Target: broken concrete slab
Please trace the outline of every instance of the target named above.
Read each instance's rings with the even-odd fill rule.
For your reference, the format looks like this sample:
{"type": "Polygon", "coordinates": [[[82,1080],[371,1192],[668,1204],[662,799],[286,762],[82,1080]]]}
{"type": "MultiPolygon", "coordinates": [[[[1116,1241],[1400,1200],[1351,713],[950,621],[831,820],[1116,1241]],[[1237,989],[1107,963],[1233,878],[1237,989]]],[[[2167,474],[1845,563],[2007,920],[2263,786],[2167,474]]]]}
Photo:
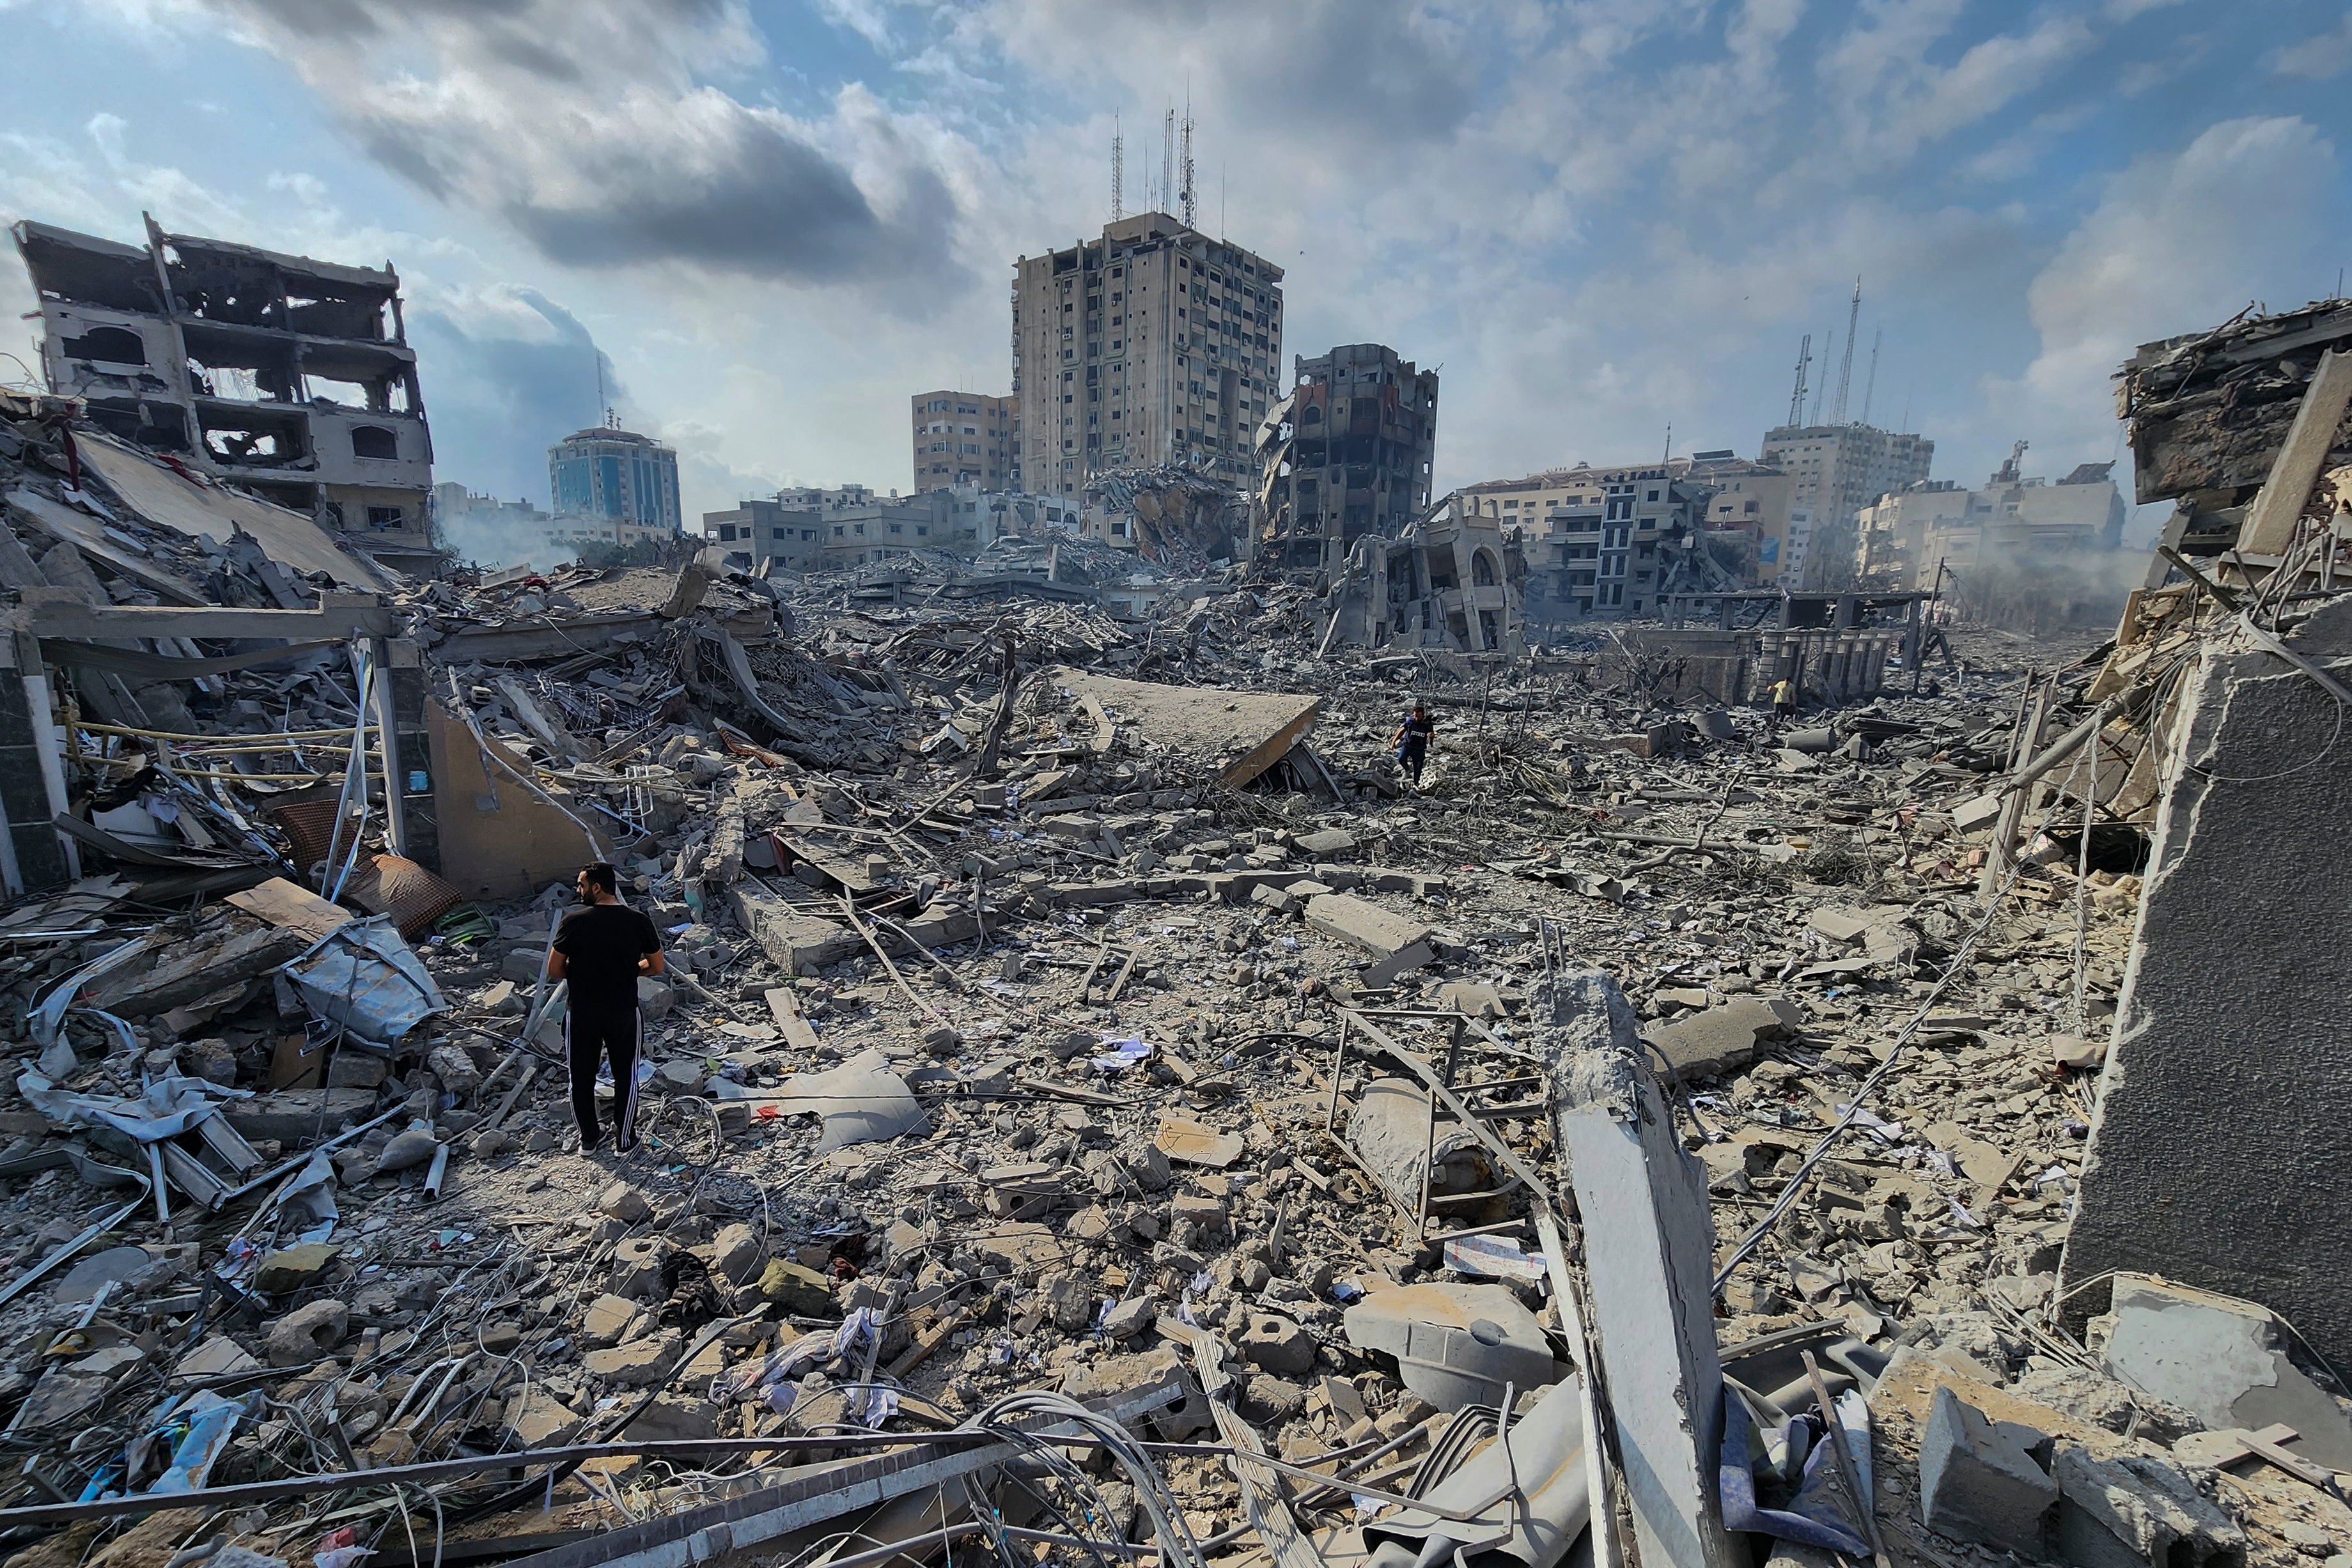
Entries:
{"type": "Polygon", "coordinates": [[[2294,1451],[2337,1469],[2352,1470],[2352,1424],[2333,1399],[2292,1362],[2278,1318],[2261,1305],[2138,1274],[2120,1273],[2113,1280],[2110,1310],[2090,1331],[2109,1370],[2133,1386],[2186,1408],[2210,1427],[2258,1429],[2282,1422],[2301,1435],[2294,1451]]]}
{"type": "Polygon", "coordinates": [[[1213,772],[1220,788],[1239,789],[1281,759],[1312,727],[1324,705],[1320,696],[1164,685],[1087,674],[1064,667],[1047,678],[1083,701],[1090,700],[1117,725],[1132,728],[1151,746],[1213,772]]]}
{"type": "Polygon", "coordinates": [[[1780,998],[1738,997],[1720,1005],[1685,1016],[1671,1023],[1651,1023],[1644,1034],[1660,1058],[1681,1078],[1706,1078],[1720,1076],[1749,1065],[1765,1043],[1792,1037],[1802,1030],[1807,1016],[1798,1004],[1780,998]]]}
{"type": "Polygon", "coordinates": [[[1245,1144],[1240,1134],[1223,1133],[1188,1118],[1165,1113],[1161,1115],[1152,1146],[1171,1162],[1222,1169],[1233,1164],[1242,1154],[1245,1144]]]}
{"type": "Polygon", "coordinates": [[[736,918],[771,960],[790,975],[814,976],[828,967],[866,949],[863,940],[845,925],[797,912],[754,883],[745,882],[729,887],[726,899],[736,918]]]}
{"type": "Polygon", "coordinates": [[[160,926],[146,938],[150,951],[105,971],[88,984],[79,1004],[138,1021],[213,996],[231,987],[257,979],[302,954],[310,942],[299,930],[274,926],[239,911],[192,936],[160,926]]]}
{"type": "MultiPolygon", "coordinates": [[[[2328,750],[2344,714],[2336,698],[2301,670],[2265,652],[2204,655],[2179,698],[2186,719],[2174,725],[2145,883],[2062,1272],[2062,1291],[2116,1270],[2160,1276],[2263,1303],[2289,1319],[2332,1365],[2352,1364],[2352,1204],[2351,1053],[2315,1045],[2311,1023],[2342,1009],[2333,937],[2343,923],[2330,843],[2314,837],[2313,824],[2338,821],[2352,805],[2352,768],[2328,750]],[[2327,765],[2290,768],[2291,761],[2315,758],[2327,765]]],[[[2352,651],[2352,603],[2337,598],[2315,608],[2282,644],[2323,666],[2352,651]]]]}
{"type": "Polygon", "coordinates": [[[780,1094],[759,1101],[783,1114],[816,1114],[823,1118],[823,1132],[814,1152],[824,1153],[854,1144],[886,1141],[928,1130],[929,1121],[902,1077],[889,1068],[888,1058],[877,1049],[863,1052],[828,1072],[796,1074],[786,1082],[780,1094]]]}
{"type": "Polygon", "coordinates": [[[220,1113],[231,1127],[249,1143],[274,1141],[289,1149],[302,1147],[366,1119],[376,1101],[373,1088],[331,1087],[319,1089],[280,1091],[226,1104],[220,1113]]]}
{"type": "Polygon", "coordinates": [[[1318,933],[1351,945],[1372,956],[1373,962],[1363,971],[1366,983],[1375,987],[1387,985],[1400,975],[1431,963],[1436,956],[1432,928],[1353,894],[1329,894],[1308,900],[1305,913],[1306,924],[1318,933]]]}
{"type": "Polygon", "coordinates": [[[1375,1290],[1345,1311],[1342,1326],[1350,1344],[1394,1357],[1405,1387],[1441,1410],[1457,1410],[1469,1404],[1495,1404],[1507,1385],[1523,1392],[1558,1381],[1567,1370],[1554,1361],[1539,1323],[1508,1287],[1497,1284],[1423,1283],[1375,1290]]]}
{"type": "Polygon", "coordinates": [[[2060,1494],[2055,1537],[2062,1560],[2077,1568],[2239,1568],[2247,1556],[2247,1535],[2235,1520],[2206,1498],[2178,1465],[2132,1453],[2102,1460],[2075,1444],[2061,1444],[2051,1470],[2060,1494]]]}
{"type": "Polygon", "coordinates": [[[1704,1166],[1682,1148],[1655,1075],[1643,1052],[1631,1009],[1613,979],[1596,970],[1567,969],[1534,987],[1528,1003],[1535,1051],[1550,1060],[1558,1143],[1582,1219],[1591,1324],[1605,1361],[1636,1534],[1643,1562],[1721,1564],[1733,1561],[1717,1493],[1722,1385],[1712,1307],[1714,1242],[1704,1166]]]}

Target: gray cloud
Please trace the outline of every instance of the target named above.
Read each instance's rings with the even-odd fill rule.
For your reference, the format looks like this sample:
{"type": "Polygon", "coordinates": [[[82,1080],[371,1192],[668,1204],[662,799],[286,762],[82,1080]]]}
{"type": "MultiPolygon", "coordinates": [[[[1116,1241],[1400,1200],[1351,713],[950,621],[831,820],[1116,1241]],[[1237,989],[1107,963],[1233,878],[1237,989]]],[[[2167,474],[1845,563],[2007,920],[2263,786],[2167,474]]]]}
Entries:
{"type": "Polygon", "coordinates": [[[855,284],[951,273],[958,202],[921,146],[868,111],[807,123],[772,108],[746,104],[700,78],[704,66],[755,62],[761,47],[737,0],[213,0],[250,39],[288,59],[376,162],[440,203],[495,215],[554,262],[586,268],[680,265],[708,272],[796,284],[855,284]]]}

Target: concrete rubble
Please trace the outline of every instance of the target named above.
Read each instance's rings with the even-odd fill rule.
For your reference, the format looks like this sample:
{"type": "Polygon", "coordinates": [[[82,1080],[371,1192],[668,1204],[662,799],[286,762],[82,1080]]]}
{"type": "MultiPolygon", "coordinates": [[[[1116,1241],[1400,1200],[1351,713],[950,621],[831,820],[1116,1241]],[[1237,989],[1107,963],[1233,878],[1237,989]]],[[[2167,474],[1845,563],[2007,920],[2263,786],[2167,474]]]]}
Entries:
{"type": "Polygon", "coordinates": [[[1329,589],[1217,559],[1239,516],[1166,475],[1120,492],[1189,585],[1138,612],[1027,560],[793,577],[711,551],[657,567],[413,580],[330,538],[298,573],[260,540],[177,532],[69,455],[70,405],[5,394],[5,856],[0,1149],[0,1420],[15,1446],[0,1528],[26,1566],[226,1538],[218,1560],[563,1564],[835,1560],[1127,1557],[1291,1568],[1492,1552],[1528,1567],[1817,1560],[2281,1563],[2351,1551],[2341,1303],[2282,1242],[2256,1278],[2237,1246],[2069,1233],[2103,1178],[2123,1207],[2182,1191],[2179,1093],[2133,1103],[2137,998],[2183,1006],[2153,970],[2201,926],[2152,922],[2225,810],[2159,766],[2166,712],[2232,697],[2132,660],[2148,638],[2306,696],[2327,688],[2242,627],[2184,604],[2101,648],[1946,628],[1967,675],[1887,669],[1779,729],[1751,684],[1696,678],[1622,639],[1528,648],[1515,616],[1417,646],[1331,633],[1329,589]],[[578,864],[607,858],[665,935],[669,972],[645,982],[644,1149],[625,1160],[577,1154],[547,947],[578,864]],[[1387,753],[1414,699],[1438,718],[1420,789],[1387,753]],[[2168,1116],[2176,1132],[2153,1176],[2115,1138],[2168,1116]]]}

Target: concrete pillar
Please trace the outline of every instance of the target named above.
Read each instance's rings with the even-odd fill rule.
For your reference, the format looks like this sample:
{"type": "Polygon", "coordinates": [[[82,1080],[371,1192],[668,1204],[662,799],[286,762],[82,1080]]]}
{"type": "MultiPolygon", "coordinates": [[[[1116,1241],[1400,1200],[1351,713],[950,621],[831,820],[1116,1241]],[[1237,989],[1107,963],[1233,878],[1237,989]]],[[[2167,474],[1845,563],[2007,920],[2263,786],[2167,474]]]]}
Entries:
{"type": "Polygon", "coordinates": [[[1573,1187],[1599,1368],[1595,1390],[1610,1412],[1640,1563],[1718,1568],[1733,1560],[1717,1487],[1722,1389],[1712,1304],[1713,1236],[1703,1166],[1684,1150],[1640,1041],[1632,1011],[1613,980],[1596,971],[1570,971],[1538,988],[1531,1011],[1552,1021],[1539,1030],[1539,1052],[1551,1060],[1559,1148],[1573,1187]]]}
{"type": "Polygon", "coordinates": [[[47,674],[34,635],[12,631],[0,637],[0,882],[10,898],[65,886],[79,879],[79,870],[74,844],[50,824],[68,804],[61,757],[55,739],[47,674]]]}

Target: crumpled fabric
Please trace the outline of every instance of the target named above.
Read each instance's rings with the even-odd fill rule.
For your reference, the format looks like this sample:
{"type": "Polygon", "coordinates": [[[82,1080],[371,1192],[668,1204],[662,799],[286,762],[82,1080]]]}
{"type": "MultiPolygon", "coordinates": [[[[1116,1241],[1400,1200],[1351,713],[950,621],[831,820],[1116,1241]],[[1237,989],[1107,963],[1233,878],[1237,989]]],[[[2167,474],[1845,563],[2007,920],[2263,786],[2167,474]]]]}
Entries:
{"type": "MultiPolygon", "coordinates": [[[[798,1377],[845,1358],[881,1340],[881,1320],[873,1308],[862,1307],[852,1312],[832,1334],[810,1333],[770,1353],[757,1366],[743,1363],[715,1375],[708,1394],[715,1403],[732,1403],[747,1393],[754,1393],[777,1415],[788,1413],[799,1400],[798,1377]]],[[[896,1410],[895,1395],[887,1402],[889,1409],[878,1408],[884,1402],[871,1396],[883,1391],[856,1391],[851,1396],[851,1411],[868,1425],[896,1410]]]]}
{"type": "Polygon", "coordinates": [[[17,1089],[25,1099],[51,1121],[68,1126],[108,1126],[144,1145],[179,1135],[214,1113],[218,1108],[208,1096],[240,1099],[250,1098],[250,1092],[231,1089],[176,1073],[152,1082],[138,1096],[111,1096],[65,1091],[36,1071],[28,1070],[18,1076],[17,1089]]]}
{"type": "MultiPolygon", "coordinates": [[[[1724,1524],[1730,1530],[1759,1532],[1853,1557],[1866,1559],[1872,1552],[1862,1524],[1840,1507],[1835,1461],[1826,1441],[1827,1430],[1818,1413],[1808,1411],[1767,1434],[1737,1391],[1727,1383],[1723,1389],[1723,1436],[1717,1470],[1724,1524]],[[1801,1464],[1801,1474],[1793,1497],[1779,1507],[1760,1503],[1758,1487],[1759,1469],[1770,1494],[1787,1494],[1790,1469],[1801,1464]]],[[[1858,1392],[1850,1391],[1832,1401],[1866,1505],[1874,1487],[1871,1463],[1868,1404],[1858,1392]]]]}

